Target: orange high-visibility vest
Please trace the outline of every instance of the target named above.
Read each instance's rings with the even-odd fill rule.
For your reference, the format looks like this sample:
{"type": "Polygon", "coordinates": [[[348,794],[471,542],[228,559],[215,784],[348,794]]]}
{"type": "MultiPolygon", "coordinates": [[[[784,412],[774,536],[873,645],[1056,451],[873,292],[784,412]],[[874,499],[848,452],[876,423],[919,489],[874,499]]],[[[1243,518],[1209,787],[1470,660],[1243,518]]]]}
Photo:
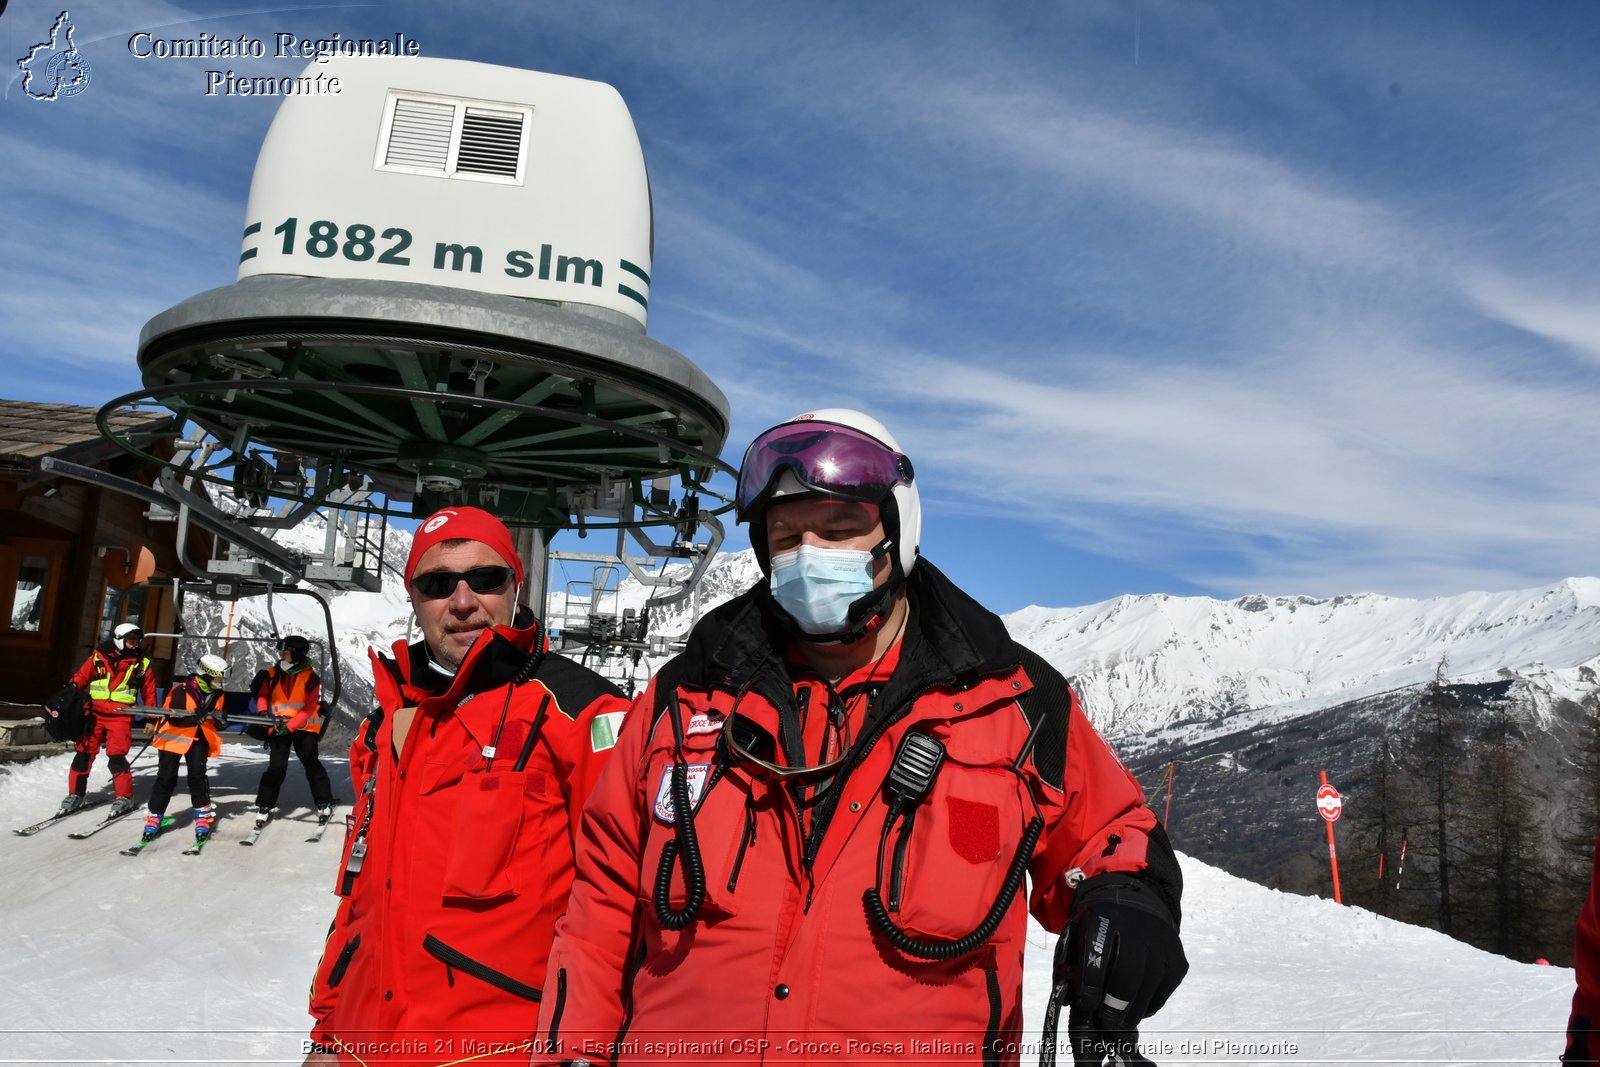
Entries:
{"type": "MultiPolygon", "coordinates": [[[[216,754],[220,748],[220,738],[211,717],[199,724],[186,726],[175,724],[171,719],[163,717],[158,724],[152,742],[158,750],[182,754],[186,752],[202,729],[209,754],[216,754]]],[[[202,706],[201,701],[194,698],[187,684],[176,684],[168,692],[163,706],[176,711],[193,711],[202,706]]]]}
{"type": "Polygon", "coordinates": [[[309,710],[309,716],[299,729],[313,733],[320,733],[322,722],[320,700],[313,702],[310,697],[311,684],[316,677],[313,669],[307,665],[305,669],[289,674],[276,667],[272,668],[264,695],[264,701],[273,716],[282,719],[292,719],[309,710]]]}

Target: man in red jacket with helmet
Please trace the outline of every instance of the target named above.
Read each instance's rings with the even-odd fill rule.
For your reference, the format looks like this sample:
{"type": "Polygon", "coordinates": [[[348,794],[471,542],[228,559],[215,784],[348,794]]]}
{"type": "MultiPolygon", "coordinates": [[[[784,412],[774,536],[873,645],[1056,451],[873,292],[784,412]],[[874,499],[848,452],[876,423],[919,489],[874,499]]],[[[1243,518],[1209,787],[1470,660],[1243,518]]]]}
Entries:
{"type": "Polygon", "coordinates": [[[545,633],[519,598],[524,570],[505,524],[482,510],[447,507],[424,521],[415,536],[404,574],[423,640],[393,645],[393,658],[372,651],[377,705],[352,744],[351,765],[356,795],[337,890],[343,896],[312,986],[314,1064],[526,1062],[555,921],[564,907],[573,874],[573,841],[580,811],[616,734],[628,702],[613,684],[570,660],[546,652],[545,633]]]}
{"type": "Polygon", "coordinates": [[[1058,950],[1057,994],[1068,1002],[1076,1063],[1137,1062],[1137,1025],[1172,993],[1188,968],[1177,933],[1182,876],[1160,825],[1057,671],[1009,638],[1004,625],[919,556],[920,498],[911,462],[880,422],[853,410],[824,409],[763,432],[744,454],[735,499],[766,581],[707,615],[638,701],[584,815],[573,891],[550,957],[534,1063],[829,1062],[1019,1062],[1027,912],[1052,931],[1073,930],[1058,950]]]}

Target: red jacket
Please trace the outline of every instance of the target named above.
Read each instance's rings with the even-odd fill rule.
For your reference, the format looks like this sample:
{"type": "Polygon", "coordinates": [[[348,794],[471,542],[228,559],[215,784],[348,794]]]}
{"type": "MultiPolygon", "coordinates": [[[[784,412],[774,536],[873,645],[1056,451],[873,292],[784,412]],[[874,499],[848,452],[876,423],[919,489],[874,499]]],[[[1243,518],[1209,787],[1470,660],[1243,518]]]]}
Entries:
{"type": "Polygon", "coordinates": [[[125,654],[110,642],[105,642],[89,656],[70,679],[71,684],[90,693],[92,710],[114,710],[132,705],[157,706],[156,680],[149,660],[140,652],[125,654]],[[124,694],[124,699],[98,699],[94,692],[96,681],[102,681],[107,691],[124,694]]]}
{"type": "Polygon", "coordinates": [[[545,656],[533,680],[512,685],[540,631],[499,626],[475,645],[452,681],[430,669],[423,644],[395,643],[393,660],[373,652],[378,709],[353,741],[351,765],[357,800],[347,836],[338,890],[343,896],[312,986],[313,1039],[347,1053],[340,1062],[376,1064],[409,1054],[408,1063],[448,1063],[480,1055],[494,1046],[523,1044],[532,1035],[554,922],[565,906],[573,869],[573,841],[579,812],[608,753],[626,700],[610,682],[560,656],[545,656]],[[411,705],[418,709],[398,761],[392,748],[394,711],[411,705]]]}
{"type": "Polygon", "coordinates": [[[1565,1063],[1600,1062],[1600,1048],[1595,1031],[1600,1025],[1600,840],[1597,840],[1594,872],[1586,901],[1578,919],[1575,940],[1576,990],[1573,999],[1568,1032],[1568,1046],[1565,1063]]]}
{"type": "MultiPolygon", "coordinates": [[[[761,775],[727,751],[728,735],[770,763],[798,763],[800,736],[794,684],[773,645],[763,586],[718,609],[694,630],[684,654],[664,668],[637,703],[584,816],[576,882],[551,955],[540,1017],[541,1064],[581,1057],[603,1063],[614,1049],[619,1063],[854,1061],[1019,1061],[1027,910],[1051,930],[1062,930],[1079,875],[1143,871],[1158,848],[1176,876],[1176,865],[1139,786],[1105,746],[1057,672],[1010,640],[1002,624],[920,559],[910,581],[912,612],[892,676],[874,698],[850,757],[828,791],[837,797],[809,809],[813,833],[804,838],[796,792],[761,775]],[[674,749],[671,703],[655,692],[666,685],[676,694],[705,888],[699,915],[675,933],[658,918],[656,891],[664,848],[675,839],[670,788],[674,749]],[[1009,897],[994,933],[952,960],[932,961],[905,953],[869,921],[862,894],[881,882],[881,896],[898,925],[918,940],[959,939],[978,929],[996,899],[1034,811],[1029,786],[1038,797],[1046,827],[1027,860],[1033,892],[1009,897]],[[925,799],[881,846],[888,811],[886,778],[903,737],[915,730],[944,742],[946,757],[925,799]],[[1018,775],[1010,769],[1039,718],[1045,721],[1018,775]],[[892,871],[903,870],[898,896],[892,871]]],[[[685,908],[685,863],[670,869],[670,907],[685,908]]],[[[1179,885],[1159,886],[1176,913],[1179,885]]]]}

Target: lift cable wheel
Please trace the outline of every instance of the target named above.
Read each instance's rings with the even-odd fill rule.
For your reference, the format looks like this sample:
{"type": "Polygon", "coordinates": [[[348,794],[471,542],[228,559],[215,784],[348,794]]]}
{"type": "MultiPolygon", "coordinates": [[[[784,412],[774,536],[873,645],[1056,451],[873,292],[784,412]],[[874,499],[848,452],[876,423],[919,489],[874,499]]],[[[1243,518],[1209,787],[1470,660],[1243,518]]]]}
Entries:
{"type": "MultiPolygon", "coordinates": [[[[509,469],[509,462],[464,483],[456,494],[466,499],[441,499],[436,506],[473,502],[487,489],[498,491],[498,504],[491,509],[510,525],[530,525],[548,529],[619,529],[675,525],[680,519],[670,508],[654,509],[642,493],[635,493],[641,513],[634,518],[575,514],[572,502],[582,500],[582,490],[601,481],[594,465],[603,461],[612,478],[637,485],[673,467],[682,484],[717,504],[709,513],[721,516],[732,509],[732,499],[706,483],[714,472],[736,477],[736,470],[713,455],[650,430],[576,412],[544,408],[492,397],[459,396],[403,387],[308,381],[259,382],[262,392],[315,395],[332,393],[401,401],[443,409],[473,407],[524,415],[612,437],[611,447],[605,452],[583,447],[570,462],[551,456],[547,443],[528,456],[520,471],[509,469]]],[[[240,461],[237,454],[222,451],[210,468],[178,467],[127,436],[119,436],[107,421],[114,410],[140,404],[161,404],[201,422],[222,391],[215,382],[190,382],[126,394],[104,405],[97,415],[102,433],[126,451],[149,463],[175,469],[226,491],[239,482],[233,471],[240,461]]],[[[399,458],[401,440],[390,441],[388,463],[380,453],[357,457],[350,448],[328,443],[325,451],[306,448],[302,455],[332,455],[346,474],[367,474],[390,486],[381,501],[339,504],[312,496],[303,500],[316,506],[377,513],[389,518],[411,518],[418,512],[411,504],[415,482],[401,482],[406,472],[399,458]]],[[[195,497],[187,502],[200,511],[209,505],[195,497]]],[[[216,510],[220,522],[234,518],[216,510]]],[[[213,414],[212,423],[227,429],[213,414]]],[[[424,504],[423,514],[437,509],[424,504]]]]}

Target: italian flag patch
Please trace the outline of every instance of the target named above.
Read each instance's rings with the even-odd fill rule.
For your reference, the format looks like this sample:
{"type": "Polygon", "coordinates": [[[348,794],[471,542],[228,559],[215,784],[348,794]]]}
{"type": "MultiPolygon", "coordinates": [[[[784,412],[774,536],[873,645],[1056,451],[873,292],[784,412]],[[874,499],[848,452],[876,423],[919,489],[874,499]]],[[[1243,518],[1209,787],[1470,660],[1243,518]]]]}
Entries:
{"type": "Polygon", "coordinates": [[[613,712],[599,715],[592,720],[590,730],[591,750],[597,753],[613,748],[617,741],[617,735],[626,712],[613,712]]]}

